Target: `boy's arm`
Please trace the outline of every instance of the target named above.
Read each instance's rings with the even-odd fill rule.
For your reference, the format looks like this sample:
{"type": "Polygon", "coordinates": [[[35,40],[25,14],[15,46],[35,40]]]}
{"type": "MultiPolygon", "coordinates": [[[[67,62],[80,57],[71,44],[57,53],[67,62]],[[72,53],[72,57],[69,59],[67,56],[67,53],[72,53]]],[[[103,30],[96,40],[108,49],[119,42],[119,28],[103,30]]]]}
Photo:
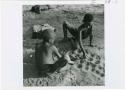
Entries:
{"type": "Polygon", "coordinates": [[[54,45],[53,48],[54,52],[60,59],[62,56],[58,51],[58,50],[54,45]]]}
{"type": "Polygon", "coordinates": [[[93,30],[92,25],[91,26],[90,31],[91,29],[90,38],[90,44],[88,45],[92,46],[93,35],[92,30],[93,30]]]}
{"type": "Polygon", "coordinates": [[[78,39],[80,47],[83,53],[83,57],[86,58],[85,53],[83,46],[82,39],[82,31],[86,30],[86,28],[84,29],[80,29],[78,30],[79,34],[79,39],[78,37],[79,41],[78,39]]]}

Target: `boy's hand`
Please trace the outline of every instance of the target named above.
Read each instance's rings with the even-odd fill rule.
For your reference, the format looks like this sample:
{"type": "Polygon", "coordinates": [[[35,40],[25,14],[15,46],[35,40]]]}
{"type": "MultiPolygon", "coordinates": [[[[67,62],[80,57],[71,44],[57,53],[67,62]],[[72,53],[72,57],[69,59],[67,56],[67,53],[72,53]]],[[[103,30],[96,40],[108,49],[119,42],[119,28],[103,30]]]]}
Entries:
{"type": "Polygon", "coordinates": [[[69,56],[69,53],[71,52],[67,52],[64,56],[64,59],[68,61],[68,63],[73,65],[74,64],[73,60],[72,62],[69,56]]]}
{"type": "Polygon", "coordinates": [[[54,53],[55,53],[57,57],[61,58],[62,56],[58,51],[58,50],[54,45],[53,47],[54,53]]]}

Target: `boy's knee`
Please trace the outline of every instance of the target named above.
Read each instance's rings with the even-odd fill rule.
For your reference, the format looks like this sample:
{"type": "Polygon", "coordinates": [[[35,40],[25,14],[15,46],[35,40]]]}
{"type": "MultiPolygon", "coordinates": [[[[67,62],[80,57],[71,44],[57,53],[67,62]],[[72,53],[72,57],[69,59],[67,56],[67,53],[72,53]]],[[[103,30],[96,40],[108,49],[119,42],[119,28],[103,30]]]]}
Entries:
{"type": "Polygon", "coordinates": [[[93,39],[93,35],[91,33],[90,38],[91,41],[93,39]]]}
{"type": "Polygon", "coordinates": [[[68,28],[69,27],[72,25],[67,21],[64,21],[63,24],[63,26],[68,28]]]}

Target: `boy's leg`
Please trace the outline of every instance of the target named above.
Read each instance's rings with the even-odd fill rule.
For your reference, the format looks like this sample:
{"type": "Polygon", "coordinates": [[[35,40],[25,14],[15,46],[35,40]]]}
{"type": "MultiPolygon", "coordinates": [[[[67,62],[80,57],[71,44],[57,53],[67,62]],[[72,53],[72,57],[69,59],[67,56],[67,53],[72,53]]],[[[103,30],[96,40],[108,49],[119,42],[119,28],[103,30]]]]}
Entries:
{"type": "Polygon", "coordinates": [[[64,21],[63,26],[63,30],[64,38],[66,41],[67,37],[67,25],[64,21]]]}
{"type": "Polygon", "coordinates": [[[67,61],[62,58],[59,59],[59,60],[54,63],[56,64],[51,65],[51,72],[53,72],[63,67],[67,64],[67,61]]]}
{"type": "Polygon", "coordinates": [[[73,52],[74,51],[78,49],[80,49],[79,43],[78,40],[79,42],[78,38],[71,38],[72,48],[73,52]]]}
{"type": "Polygon", "coordinates": [[[65,61],[63,57],[59,59],[55,64],[55,67],[56,65],[58,69],[59,68],[65,66],[67,63],[66,59],[65,61]]]}
{"type": "Polygon", "coordinates": [[[63,70],[61,69],[65,70],[69,69],[70,65],[73,65],[74,64],[73,60],[72,62],[69,56],[69,52],[68,52],[54,64],[53,67],[55,70],[56,71],[57,70],[61,70],[59,69],[63,70]]]}
{"type": "Polygon", "coordinates": [[[58,60],[56,64],[58,65],[56,66],[58,66],[56,70],[59,72],[67,70],[71,67],[70,66],[65,59],[64,61],[64,58],[60,58],[60,60],[58,60]]]}
{"type": "Polygon", "coordinates": [[[50,65],[48,64],[46,64],[38,67],[40,68],[37,70],[39,70],[38,74],[41,76],[47,76],[47,72],[48,74],[50,71],[50,65]]]}
{"type": "Polygon", "coordinates": [[[76,37],[78,33],[77,28],[76,29],[73,25],[66,21],[63,22],[63,27],[64,39],[67,39],[67,31],[69,31],[72,36],[76,37]]]}

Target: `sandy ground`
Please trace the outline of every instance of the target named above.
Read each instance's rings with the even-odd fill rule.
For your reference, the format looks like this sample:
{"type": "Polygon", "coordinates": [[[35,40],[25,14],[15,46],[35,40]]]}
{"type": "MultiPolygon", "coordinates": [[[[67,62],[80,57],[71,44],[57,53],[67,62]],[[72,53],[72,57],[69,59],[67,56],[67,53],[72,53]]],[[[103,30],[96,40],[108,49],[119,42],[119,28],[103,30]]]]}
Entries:
{"type": "MultiPolygon", "coordinates": [[[[104,82],[105,76],[105,70],[104,51],[104,14],[103,5],[70,5],[65,5],[67,6],[61,5],[63,6],[51,6],[51,9],[43,11],[39,14],[36,14],[32,12],[28,11],[29,10],[31,6],[27,7],[24,6],[23,17],[23,68],[24,86],[97,86],[101,86],[105,84],[104,82]],[[86,12],[90,12],[94,15],[93,28],[93,32],[94,36],[93,41],[93,47],[88,46],[89,44],[89,39],[86,39],[83,41],[85,50],[88,57],[87,58],[84,62],[80,63],[80,60],[83,59],[81,51],[77,54],[72,53],[71,55],[71,59],[75,61],[75,64],[69,68],[67,65],[68,70],[58,73],[56,72],[51,75],[48,77],[41,77],[37,75],[37,71],[35,67],[35,60],[34,56],[35,48],[35,44],[39,42],[39,40],[35,40],[31,39],[32,34],[32,30],[31,27],[36,24],[42,24],[47,23],[51,25],[57,29],[57,33],[56,31],[57,36],[56,43],[55,43],[58,48],[60,52],[72,50],[70,41],[60,42],[63,38],[62,25],[63,21],[66,20],[70,22],[75,26],[78,27],[80,24],[83,17],[86,12]],[[80,67],[81,63],[83,67],[80,67]]],[[[69,36],[71,36],[70,33],[69,36]]]]}

